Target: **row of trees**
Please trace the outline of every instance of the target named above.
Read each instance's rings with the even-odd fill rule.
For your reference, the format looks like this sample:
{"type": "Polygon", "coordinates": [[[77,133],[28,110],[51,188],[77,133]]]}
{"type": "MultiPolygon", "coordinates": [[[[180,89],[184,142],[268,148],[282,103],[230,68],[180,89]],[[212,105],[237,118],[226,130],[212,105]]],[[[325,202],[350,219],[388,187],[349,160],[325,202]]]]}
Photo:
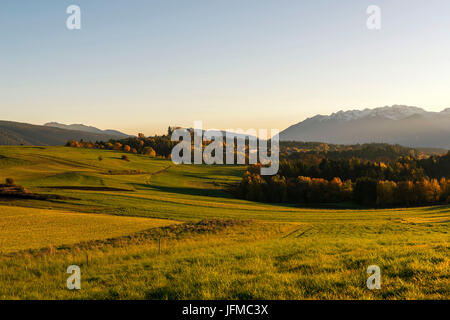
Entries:
{"type": "Polygon", "coordinates": [[[121,151],[126,153],[130,153],[147,155],[151,157],[160,157],[169,158],[173,147],[175,143],[171,141],[169,135],[146,137],[143,134],[139,133],[137,137],[132,137],[119,140],[114,140],[112,139],[106,142],[98,141],[94,143],[92,142],[79,141],[71,140],[67,142],[66,146],[80,148],[91,148],[111,150],[121,151]]]}
{"type": "Polygon", "coordinates": [[[362,205],[383,207],[396,206],[408,206],[428,204],[443,202],[450,203],[450,179],[442,178],[441,180],[424,178],[414,182],[409,180],[396,182],[384,180],[378,180],[366,177],[358,179],[354,182],[347,180],[343,181],[336,177],[330,180],[300,176],[296,178],[288,178],[278,175],[270,177],[262,177],[258,173],[247,171],[236,190],[238,196],[249,200],[265,202],[283,202],[311,204],[349,202],[353,201],[362,205]]]}
{"type": "MultiPolygon", "coordinates": [[[[94,143],[92,142],[69,140],[65,146],[80,148],[91,148],[112,150],[121,151],[128,153],[141,154],[148,155],[152,157],[157,156],[166,158],[170,158],[173,147],[179,142],[177,141],[171,141],[171,137],[172,133],[176,127],[169,127],[167,135],[159,136],[145,137],[144,134],[139,133],[137,137],[133,137],[117,140],[112,139],[107,142],[98,141],[94,143]]],[[[233,142],[234,146],[234,159],[236,160],[242,158],[245,164],[249,164],[249,152],[250,147],[248,137],[245,141],[243,150],[239,150],[237,138],[235,138],[233,142]]],[[[194,153],[195,148],[194,141],[194,129],[188,129],[191,136],[191,161],[194,161],[194,153]]],[[[227,145],[225,137],[222,142],[223,154],[223,163],[227,162],[226,161],[227,145]]],[[[201,152],[213,141],[202,138],[201,136],[201,152]]],[[[213,155],[216,155],[213,150],[213,155]]],[[[258,154],[257,149],[255,153],[258,154]]],[[[269,148],[271,146],[269,142],[269,148]]]]}
{"type": "Polygon", "coordinates": [[[354,190],[354,198],[359,204],[372,206],[374,205],[386,207],[393,206],[409,206],[429,204],[440,203],[450,203],[450,179],[442,178],[438,181],[437,179],[431,179],[425,178],[418,181],[402,181],[398,182],[390,181],[377,181],[373,179],[364,178],[357,181],[354,190]]]}
{"type": "Polygon", "coordinates": [[[320,178],[313,178],[301,176],[297,178],[287,178],[277,175],[270,177],[263,177],[258,174],[247,171],[244,175],[242,180],[236,190],[239,197],[254,201],[269,202],[323,203],[332,202],[343,202],[352,200],[353,187],[353,183],[349,180],[343,182],[340,178],[335,178],[330,181],[320,178]]]}

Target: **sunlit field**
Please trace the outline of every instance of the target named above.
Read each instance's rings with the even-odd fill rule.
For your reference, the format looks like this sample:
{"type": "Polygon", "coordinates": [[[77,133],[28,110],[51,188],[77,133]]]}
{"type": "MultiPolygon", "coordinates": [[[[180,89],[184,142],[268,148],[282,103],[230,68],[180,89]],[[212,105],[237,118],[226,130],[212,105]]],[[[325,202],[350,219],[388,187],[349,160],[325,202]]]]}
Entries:
{"type": "Polygon", "coordinates": [[[58,195],[63,199],[46,200],[0,199],[0,298],[7,299],[335,299],[450,299],[450,251],[449,240],[450,206],[444,206],[381,210],[305,209],[290,205],[264,204],[235,199],[225,190],[239,180],[246,168],[237,166],[175,166],[171,161],[139,155],[129,155],[130,162],[122,160],[119,152],[59,147],[0,147],[0,179],[13,178],[17,184],[34,193],[58,195]],[[80,265],[82,275],[81,290],[71,291],[66,288],[67,266],[80,265]],[[366,287],[367,267],[374,264],[381,268],[381,290],[370,290],[366,287]]]}
{"type": "Polygon", "coordinates": [[[96,215],[55,210],[51,210],[0,206],[0,241],[2,253],[5,253],[28,249],[38,249],[43,247],[77,243],[77,242],[98,239],[103,239],[125,235],[150,228],[163,226],[175,223],[176,222],[168,220],[117,216],[101,214],[96,215]]]}

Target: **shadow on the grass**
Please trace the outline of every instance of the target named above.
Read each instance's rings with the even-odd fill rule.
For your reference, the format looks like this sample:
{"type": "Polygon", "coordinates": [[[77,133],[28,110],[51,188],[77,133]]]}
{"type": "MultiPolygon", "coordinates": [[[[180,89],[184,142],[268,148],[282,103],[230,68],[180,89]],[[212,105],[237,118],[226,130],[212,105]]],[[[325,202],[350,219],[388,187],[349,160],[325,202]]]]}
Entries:
{"type": "Polygon", "coordinates": [[[197,196],[203,196],[221,198],[233,198],[232,195],[221,189],[206,189],[190,187],[181,187],[161,186],[157,185],[137,184],[133,184],[134,187],[139,188],[149,189],[169,193],[197,196]]]}

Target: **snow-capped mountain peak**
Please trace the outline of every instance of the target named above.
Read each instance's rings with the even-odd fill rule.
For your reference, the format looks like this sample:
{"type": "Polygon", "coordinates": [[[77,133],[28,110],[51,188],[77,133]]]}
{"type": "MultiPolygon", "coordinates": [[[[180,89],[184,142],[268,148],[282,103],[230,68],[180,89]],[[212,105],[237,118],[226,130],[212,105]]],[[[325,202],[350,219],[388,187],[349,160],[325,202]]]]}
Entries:
{"type": "Polygon", "coordinates": [[[333,113],[328,116],[319,115],[309,119],[318,121],[322,122],[328,120],[351,121],[361,119],[367,117],[377,117],[389,119],[394,120],[401,120],[417,114],[421,115],[428,113],[424,109],[416,107],[397,105],[392,106],[388,106],[372,109],[356,110],[340,111],[333,113]]]}
{"type": "Polygon", "coordinates": [[[390,143],[418,147],[432,147],[450,149],[450,107],[440,112],[429,112],[417,107],[394,105],[394,106],[371,109],[339,111],[329,115],[318,115],[293,125],[279,133],[280,141],[311,141],[340,144],[375,143],[390,143]]]}

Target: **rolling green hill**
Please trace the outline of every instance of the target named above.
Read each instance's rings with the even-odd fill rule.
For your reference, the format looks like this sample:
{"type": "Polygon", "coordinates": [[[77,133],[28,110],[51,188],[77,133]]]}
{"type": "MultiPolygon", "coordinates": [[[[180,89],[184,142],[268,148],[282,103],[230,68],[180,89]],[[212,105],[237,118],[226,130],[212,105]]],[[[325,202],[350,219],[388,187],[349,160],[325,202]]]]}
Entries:
{"type": "Polygon", "coordinates": [[[63,200],[0,199],[0,299],[11,299],[299,299],[449,299],[450,253],[449,237],[450,206],[376,210],[307,209],[291,205],[267,204],[235,199],[225,191],[228,185],[239,181],[245,168],[240,166],[174,165],[171,161],[129,154],[129,162],[121,160],[121,153],[113,151],[59,147],[20,147],[2,146],[0,150],[0,182],[9,177],[32,192],[65,196],[63,200]],[[73,264],[80,265],[82,272],[82,290],[70,291],[65,288],[66,267],[73,264]],[[367,267],[373,264],[380,266],[382,274],[382,290],[372,291],[366,288],[367,267]]]}

